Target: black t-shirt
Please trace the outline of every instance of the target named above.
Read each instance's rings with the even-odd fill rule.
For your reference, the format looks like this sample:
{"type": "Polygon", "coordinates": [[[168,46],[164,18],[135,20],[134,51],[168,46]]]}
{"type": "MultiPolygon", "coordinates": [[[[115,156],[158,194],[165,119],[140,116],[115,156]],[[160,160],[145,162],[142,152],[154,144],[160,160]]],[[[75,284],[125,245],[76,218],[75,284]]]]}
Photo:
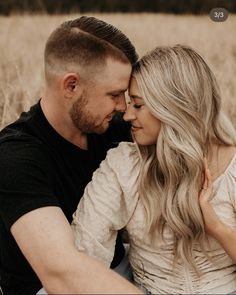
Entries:
{"type": "MultiPolygon", "coordinates": [[[[48,206],[59,206],[63,211],[68,221],[72,222],[72,215],[76,209],[85,187],[90,180],[94,171],[105,157],[107,150],[117,145],[121,141],[130,141],[129,125],[120,118],[116,117],[111,123],[109,129],[102,135],[88,134],[88,150],[83,150],[69,142],[57,133],[46,120],[39,102],[27,112],[22,113],[17,121],[3,129],[0,133],[0,284],[5,294],[35,294],[41,287],[41,283],[18,247],[9,230],[14,222],[24,214],[37,208],[48,206]]],[[[120,261],[125,253],[120,237],[118,235],[114,259],[111,266],[115,267],[120,261]]]]}

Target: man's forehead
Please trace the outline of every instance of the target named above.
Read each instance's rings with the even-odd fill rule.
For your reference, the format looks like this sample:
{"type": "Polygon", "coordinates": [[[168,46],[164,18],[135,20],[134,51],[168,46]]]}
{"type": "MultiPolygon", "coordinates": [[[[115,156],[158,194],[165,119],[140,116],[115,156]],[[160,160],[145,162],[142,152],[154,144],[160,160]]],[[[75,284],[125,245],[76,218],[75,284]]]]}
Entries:
{"type": "Polygon", "coordinates": [[[115,87],[108,89],[107,92],[108,94],[121,93],[126,92],[128,87],[120,88],[121,87],[113,88],[115,87]]]}
{"type": "Polygon", "coordinates": [[[118,74],[117,76],[113,75],[113,76],[106,79],[99,79],[97,82],[99,86],[106,88],[106,91],[111,92],[123,92],[127,90],[129,85],[129,75],[119,76],[118,74]]]}
{"type": "MultiPolygon", "coordinates": [[[[107,59],[104,63],[91,65],[87,68],[86,73],[87,78],[85,79],[90,80],[98,83],[108,83],[112,85],[111,83],[113,82],[117,84],[122,82],[129,83],[129,80],[131,75],[132,67],[130,63],[126,63],[116,60],[109,58],[107,58],[107,59]]],[[[113,86],[116,87],[118,86],[113,86]]]]}
{"type": "Polygon", "coordinates": [[[132,68],[131,64],[129,63],[124,63],[119,61],[113,60],[108,59],[104,68],[103,69],[103,74],[109,78],[115,78],[119,79],[122,77],[126,79],[129,79],[131,74],[132,68]]]}

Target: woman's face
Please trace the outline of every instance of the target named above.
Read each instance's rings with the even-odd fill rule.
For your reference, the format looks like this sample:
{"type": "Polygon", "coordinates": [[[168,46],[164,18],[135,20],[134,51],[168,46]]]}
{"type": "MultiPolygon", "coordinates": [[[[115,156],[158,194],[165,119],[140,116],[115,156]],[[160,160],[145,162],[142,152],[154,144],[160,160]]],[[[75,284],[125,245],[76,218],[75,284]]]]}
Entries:
{"type": "Polygon", "coordinates": [[[138,144],[143,145],[149,145],[156,144],[161,125],[161,121],[152,115],[148,108],[145,104],[142,97],[140,95],[136,79],[132,77],[130,82],[129,93],[130,101],[124,116],[124,121],[130,121],[132,126],[131,131],[133,137],[138,144]]]}

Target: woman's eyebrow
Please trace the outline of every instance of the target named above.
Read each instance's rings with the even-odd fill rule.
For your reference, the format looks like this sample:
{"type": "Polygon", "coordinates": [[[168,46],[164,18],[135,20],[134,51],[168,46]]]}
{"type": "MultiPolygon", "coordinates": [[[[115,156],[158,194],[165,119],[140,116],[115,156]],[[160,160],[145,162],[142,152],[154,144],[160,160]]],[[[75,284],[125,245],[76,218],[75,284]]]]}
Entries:
{"type": "Polygon", "coordinates": [[[142,97],[135,95],[130,95],[129,94],[130,98],[137,99],[144,99],[142,97]]]}

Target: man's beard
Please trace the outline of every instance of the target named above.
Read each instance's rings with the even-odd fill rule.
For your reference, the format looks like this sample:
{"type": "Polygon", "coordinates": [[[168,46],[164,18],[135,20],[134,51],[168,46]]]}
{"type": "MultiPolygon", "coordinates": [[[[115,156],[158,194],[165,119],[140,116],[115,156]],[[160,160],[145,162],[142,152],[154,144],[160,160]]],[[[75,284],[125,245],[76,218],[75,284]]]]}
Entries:
{"type": "Polygon", "coordinates": [[[105,132],[109,126],[109,125],[105,126],[102,124],[98,126],[96,124],[96,117],[92,116],[92,115],[86,108],[88,101],[85,94],[82,94],[74,103],[71,108],[69,113],[72,121],[77,128],[82,132],[86,134],[93,133],[101,134],[105,132]]]}

